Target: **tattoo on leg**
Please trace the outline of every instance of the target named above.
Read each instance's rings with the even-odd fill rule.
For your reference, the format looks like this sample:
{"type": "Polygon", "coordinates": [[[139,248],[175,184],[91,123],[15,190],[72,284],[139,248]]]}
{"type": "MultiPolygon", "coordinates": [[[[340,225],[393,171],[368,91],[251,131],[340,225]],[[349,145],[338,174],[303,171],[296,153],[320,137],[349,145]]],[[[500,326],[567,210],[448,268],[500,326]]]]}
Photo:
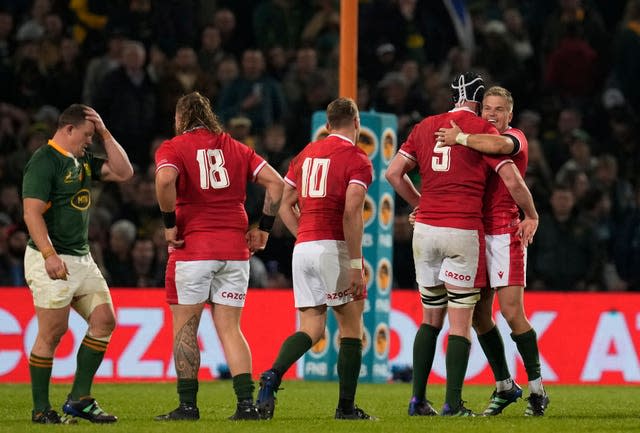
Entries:
{"type": "Polygon", "coordinates": [[[200,365],[200,355],[197,337],[197,333],[199,321],[197,316],[192,316],[176,334],[174,342],[174,358],[177,377],[183,379],[196,379],[200,365]]]}

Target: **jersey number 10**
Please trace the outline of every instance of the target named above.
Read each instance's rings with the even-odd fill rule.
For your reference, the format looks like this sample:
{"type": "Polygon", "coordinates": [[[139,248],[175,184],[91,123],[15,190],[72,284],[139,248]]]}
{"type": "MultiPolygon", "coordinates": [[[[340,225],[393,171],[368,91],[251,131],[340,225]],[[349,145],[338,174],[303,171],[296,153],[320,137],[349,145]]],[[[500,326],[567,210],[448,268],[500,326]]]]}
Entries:
{"type": "Polygon", "coordinates": [[[222,151],[219,149],[198,149],[196,158],[199,166],[200,176],[200,187],[204,190],[211,188],[216,189],[220,189],[228,187],[230,183],[228,173],[224,166],[224,157],[222,151]]]}
{"type": "Polygon", "coordinates": [[[302,165],[302,189],[301,193],[302,197],[308,197],[317,198],[326,196],[327,186],[327,178],[330,161],[328,158],[306,158],[302,165]]]}

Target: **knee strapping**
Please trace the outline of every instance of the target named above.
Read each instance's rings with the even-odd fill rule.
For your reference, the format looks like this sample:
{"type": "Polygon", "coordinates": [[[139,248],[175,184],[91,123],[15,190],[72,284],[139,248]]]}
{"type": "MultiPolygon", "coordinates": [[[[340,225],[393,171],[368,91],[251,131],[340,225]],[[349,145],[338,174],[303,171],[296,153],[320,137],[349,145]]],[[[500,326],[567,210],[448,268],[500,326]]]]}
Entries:
{"type": "Polygon", "coordinates": [[[445,308],[447,305],[447,292],[444,287],[440,286],[429,288],[421,286],[419,289],[422,304],[426,308],[434,309],[439,308],[445,308]]]}
{"type": "Polygon", "coordinates": [[[475,289],[471,290],[459,290],[451,289],[447,290],[448,304],[448,308],[474,308],[475,304],[479,301],[480,297],[480,290],[475,289]]]}

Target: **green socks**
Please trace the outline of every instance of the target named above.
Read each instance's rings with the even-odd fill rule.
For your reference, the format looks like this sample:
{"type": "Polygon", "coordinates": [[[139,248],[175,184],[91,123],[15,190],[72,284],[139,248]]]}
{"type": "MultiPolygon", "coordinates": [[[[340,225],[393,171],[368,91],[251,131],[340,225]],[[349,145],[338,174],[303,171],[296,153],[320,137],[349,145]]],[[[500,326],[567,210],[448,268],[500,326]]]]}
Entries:
{"type": "Polygon", "coordinates": [[[82,397],[86,397],[91,395],[91,388],[94,377],[103,359],[108,343],[91,337],[86,335],[81,344],[77,354],[77,364],[75,376],[71,392],[71,399],[78,400],[82,397]]]}
{"type": "Polygon", "coordinates": [[[179,397],[179,402],[192,406],[197,406],[197,395],[199,387],[198,379],[182,379],[178,378],[177,383],[177,390],[179,397]]]}
{"type": "Polygon", "coordinates": [[[337,370],[339,378],[339,401],[338,406],[342,409],[344,413],[351,413],[354,408],[355,395],[361,366],[362,356],[362,341],[358,338],[341,338],[340,343],[340,347],[338,355],[337,370]]]}
{"type": "Polygon", "coordinates": [[[432,366],[436,348],[437,340],[440,329],[427,324],[422,324],[419,328],[414,339],[413,352],[413,392],[412,396],[422,400],[426,400],[426,387],[432,366]]]}
{"type": "Polygon", "coordinates": [[[278,374],[281,378],[289,368],[312,347],[312,341],[310,335],[299,331],[289,336],[283,343],[278,355],[272,367],[278,374]]]}
{"type": "Polygon", "coordinates": [[[454,335],[449,335],[446,356],[446,377],[447,375],[445,401],[455,412],[460,407],[462,387],[468,363],[471,343],[465,337],[454,335]]]}
{"type": "Polygon", "coordinates": [[[31,383],[33,403],[34,410],[36,413],[44,411],[52,407],[49,400],[49,386],[53,362],[53,358],[46,358],[40,357],[31,353],[29,360],[29,366],[31,379],[31,383]]]}
{"type": "Polygon", "coordinates": [[[233,377],[233,387],[238,401],[249,400],[253,401],[253,394],[255,386],[250,373],[243,373],[237,375],[233,377]]]}
{"type": "Polygon", "coordinates": [[[511,338],[516,344],[518,350],[522,357],[529,381],[533,381],[541,377],[541,371],[537,341],[537,335],[534,329],[532,329],[522,334],[518,335],[511,334],[511,338]]]}
{"type": "Polygon", "coordinates": [[[478,335],[478,339],[490,365],[494,375],[496,382],[505,380],[511,377],[505,356],[503,340],[496,326],[494,326],[491,330],[481,335],[478,335]]]}

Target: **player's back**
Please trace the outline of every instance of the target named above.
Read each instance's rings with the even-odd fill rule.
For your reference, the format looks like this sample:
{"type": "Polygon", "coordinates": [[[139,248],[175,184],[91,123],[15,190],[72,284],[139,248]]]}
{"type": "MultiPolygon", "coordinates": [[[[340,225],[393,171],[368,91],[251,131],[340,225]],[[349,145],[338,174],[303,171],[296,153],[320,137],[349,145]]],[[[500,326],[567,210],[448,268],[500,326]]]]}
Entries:
{"type": "MultiPolygon", "coordinates": [[[[484,206],[483,210],[484,218],[484,224],[486,232],[490,234],[496,234],[508,229],[518,222],[519,214],[519,210],[509,191],[502,180],[496,173],[489,177],[484,198],[484,206]]],[[[509,156],[517,168],[521,176],[524,178],[528,162],[528,142],[523,132],[516,128],[510,127],[502,134],[510,136],[519,143],[519,151],[515,154],[509,156]]]]}
{"type": "Polygon", "coordinates": [[[196,244],[203,250],[225,249],[232,235],[235,243],[242,239],[247,229],[248,221],[244,206],[247,182],[251,180],[265,163],[253,150],[232,138],[226,133],[214,134],[203,128],[199,128],[180,135],[162,144],[156,155],[156,169],[172,165],[178,172],[176,187],[177,193],[176,204],[177,224],[185,241],[185,247],[193,248],[196,244]],[[205,239],[205,234],[209,236],[213,235],[218,237],[205,239]]]}
{"type": "Polygon", "coordinates": [[[343,217],[347,187],[353,182],[360,183],[366,189],[371,181],[372,171],[370,162],[364,152],[344,137],[337,135],[331,135],[324,139],[308,144],[292,161],[285,180],[297,188],[298,204],[301,212],[297,237],[297,242],[328,239],[344,240],[343,217]]]}
{"type": "Polygon", "coordinates": [[[482,200],[488,174],[494,164],[490,163],[488,157],[464,146],[437,147],[435,133],[441,128],[450,128],[453,120],[466,133],[498,133],[494,126],[479,117],[469,109],[463,107],[455,109],[447,113],[428,117],[416,126],[401,149],[402,154],[415,160],[418,165],[421,178],[421,198],[417,221],[430,225],[468,229],[476,229],[482,226],[482,200]]]}

